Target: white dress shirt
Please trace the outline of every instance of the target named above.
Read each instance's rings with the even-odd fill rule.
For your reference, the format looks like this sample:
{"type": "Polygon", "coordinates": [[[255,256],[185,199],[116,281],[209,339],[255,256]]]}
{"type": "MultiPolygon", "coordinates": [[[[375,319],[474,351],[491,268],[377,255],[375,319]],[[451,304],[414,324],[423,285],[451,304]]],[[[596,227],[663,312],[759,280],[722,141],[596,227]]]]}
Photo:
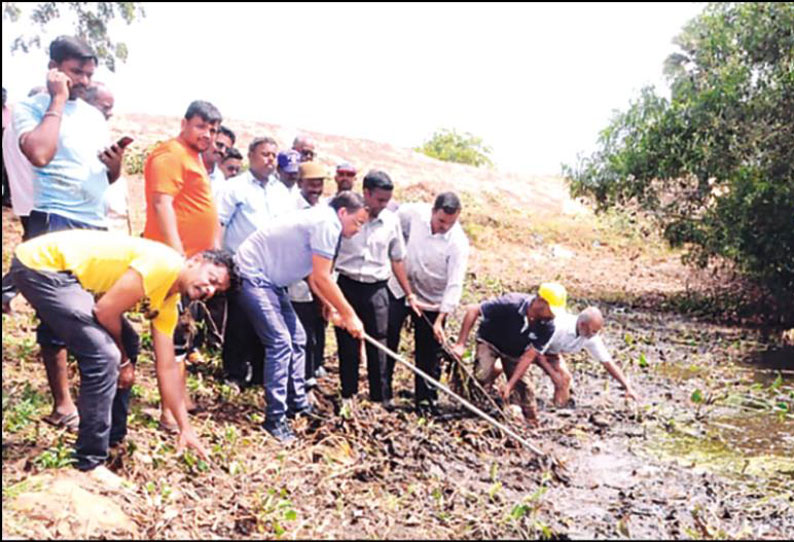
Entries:
{"type": "Polygon", "coordinates": [[[391,261],[399,261],[405,258],[405,245],[399,221],[396,214],[384,208],[376,218],[372,219],[365,223],[357,234],[350,238],[343,238],[341,244],[335,267],[339,273],[353,280],[364,283],[372,283],[388,280],[391,274],[391,261]]]}
{"type": "MultiPolygon", "coordinates": [[[[462,294],[469,250],[469,242],[459,222],[444,234],[433,234],[431,228],[432,206],[425,203],[411,203],[401,205],[397,212],[406,241],[406,255],[405,264],[409,283],[420,301],[433,307],[440,312],[449,313],[459,304],[462,294]]],[[[393,275],[389,281],[389,288],[398,299],[406,295],[393,275]]]]}

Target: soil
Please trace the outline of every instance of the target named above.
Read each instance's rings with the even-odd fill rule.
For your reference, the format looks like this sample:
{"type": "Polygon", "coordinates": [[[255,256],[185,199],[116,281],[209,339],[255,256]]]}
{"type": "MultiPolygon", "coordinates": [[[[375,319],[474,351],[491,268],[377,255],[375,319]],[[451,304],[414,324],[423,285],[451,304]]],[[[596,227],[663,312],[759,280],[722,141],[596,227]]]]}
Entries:
{"type": "MultiPolygon", "coordinates": [[[[52,405],[35,343],[35,317],[23,299],[14,300],[15,315],[3,315],[3,537],[130,536],[137,538],[560,538],[753,538],[790,539],[794,529],[794,417],[794,361],[783,346],[769,343],[768,335],[754,328],[703,321],[665,310],[668,298],[709,286],[707,277],[691,272],[640,223],[596,216],[566,197],[559,179],[536,180],[515,176],[504,182],[466,167],[460,189],[464,199],[464,225],[474,247],[464,302],[514,290],[528,291],[551,277],[569,286],[572,311],[596,302],[606,314],[605,340],[642,397],[641,405],[626,402],[616,382],[587,354],[568,358],[574,375],[573,408],[552,408],[550,380],[534,367],[532,372],[541,405],[539,429],[529,429],[513,419],[511,426],[548,455],[540,458],[444,397],[440,416],[424,418],[412,412],[413,375],[401,366],[395,372],[398,408],[391,413],[366,400],[366,371],[354,410],[340,410],[333,333],[329,331],[326,363],[329,373],[314,394],[319,417],[295,422],[298,442],[282,448],[262,431],[264,392],[259,386],[238,394],[222,383],[218,352],[205,351],[206,363],[191,365],[188,387],[201,409],[192,422],[211,452],[210,462],[173,454],[175,439],[157,429],[158,395],[150,349],[140,359],[127,440],[112,452],[111,469],[135,486],[121,491],[101,490],[52,458],[67,456],[74,437],[40,422],[52,405]],[[60,535],[63,518],[54,513],[33,513],[18,505],[35,493],[56,499],[63,476],[89,493],[105,497],[122,511],[117,526],[72,524],[60,535]]],[[[377,143],[322,137],[318,144],[329,156],[381,164],[412,176],[394,195],[402,201],[424,198],[448,185],[462,167],[430,161],[432,175],[420,173],[426,164],[409,150],[385,149],[377,143]]],[[[174,121],[135,116],[115,120],[114,131],[140,137],[144,126],[164,138],[174,121]]],[[[18,222],[3,210],[3,270],[18,239],[18,222]]],[[[140,177],[130,176],[134,228],[139,231],[143,219],[140,177]]],[[[286,141],[276,126],[240,124],[242,139],[269,132],[286,141]]],[[[411,361],[414,348],[406,332],[401,351],[411,361]]],[[[448,329],[456,334],[460,320],[454,319],[448,329]]],[[[76,396],[79,377],[73,374],[73,392],[76,396]]]]}

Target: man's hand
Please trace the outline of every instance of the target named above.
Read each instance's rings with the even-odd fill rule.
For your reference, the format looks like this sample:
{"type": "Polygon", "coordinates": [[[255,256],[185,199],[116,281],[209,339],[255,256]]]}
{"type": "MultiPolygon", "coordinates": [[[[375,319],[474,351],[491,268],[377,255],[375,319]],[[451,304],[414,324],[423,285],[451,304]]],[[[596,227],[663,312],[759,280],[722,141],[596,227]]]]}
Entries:
{"type": "Polygon", "coordinates": [[[465,353],[465,345],[460,343],[455,343],[451,348],[452,353],[459,359],[462,359],[465,353]]]}
{"type": "Polygon", "coordinates": [[[345,318],[341,318],[341,327],[347,330],[350,335],[354,338],[359,339],[363,339],[364,335],[364,328],[363,324],[356,314],[352,313],[349,317],[345,318]]]}
{"type": "Polygon", "coordinates": [[[446,338],[443,327],[443,321],[441,318],[437,318],[433,326],[433,332],[436,339],[441,345],[446,344],[446,338]]]}
{"type": "Polygon", "coordinates": [[[421,305],[418,302],[417,296],[414,294],[412,294],[407,296],[406,300],[410,307],[417,316],[421,317],[422,313],[421,305]]]}
{"type": "Polygon", "coordinates": [[[115,144],[110,147],[105,149],[98,154],[99,159],[108,169],[108,177],[114,181],[118,178],[120,174],[124,150],[120,148],[115,144]]]}
{"type": "Polygon", "coordinates": [[[510,394],[512,393],[512,389],[513,387],[508,383],[500,389],[500,395],[506,404],[509,400],[510,394]]]}
{"type": "Polygon", "coordinates": [[[177,454],[181,453],[185,448],[190,448],[196,451],[199,456],[206,461],[209,461],[209,456],[198,437],[195,433],[192,427],[189,426],[181,431],[178,437],[177,446],[176,450],[177,454]]]}
{"type": "Polygon", "coordinates": [[[47,89],[53,100],[60,99],[64,101],[68,100],[70,94],[71,82],[70,78],[64,73],[57,68],[53,68],[48,72],[47,79],[47,89]]]}
{"type": "Polygon", "coordinates": [[[118,381],[118,389],[129,389],[133,385],[135,377],[135,371],[133,363],[127,363],[127,365],[121,367],[119,374],[118,381]]]}
{"type": "Polygon", "coordinates": [[[629,385],[625,390],[625,395],[626,399],[631,399],[635,401],[638,405],[642,403],[639,397],[633,390],[629,385]]]}

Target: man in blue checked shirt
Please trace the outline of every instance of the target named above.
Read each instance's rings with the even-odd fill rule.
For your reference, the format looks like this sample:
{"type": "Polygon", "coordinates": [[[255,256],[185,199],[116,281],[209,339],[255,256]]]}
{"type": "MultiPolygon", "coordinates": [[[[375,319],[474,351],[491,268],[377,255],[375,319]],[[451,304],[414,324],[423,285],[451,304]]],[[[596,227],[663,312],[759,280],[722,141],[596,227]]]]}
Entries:
{"type": "Polygon", "coordinates": [[[347,191],[333,197],[328,206],[321,205],[282,217],[255,232],[241,244],[235,256],[242,279],[240,303],[265,348],[266,419],[263,428],[283,444],[296,438],[285,418],[311,413],[312,408],[307,400],[304,378],[306,334],[290,302],[287,286],[307,276],[311,288],[330,312],[330,320],[337,326],[344,327],[355,339],[363,339],[364,326],[331,277],[331,268],[342,237],[353,237],[368,220],[368,212],[360,195],[347,191]]]}

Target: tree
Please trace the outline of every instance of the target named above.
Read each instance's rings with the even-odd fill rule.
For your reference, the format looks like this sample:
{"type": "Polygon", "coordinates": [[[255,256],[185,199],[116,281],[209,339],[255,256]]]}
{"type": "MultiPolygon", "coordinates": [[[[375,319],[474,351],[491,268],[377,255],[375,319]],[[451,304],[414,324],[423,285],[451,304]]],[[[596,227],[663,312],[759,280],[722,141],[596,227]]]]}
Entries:
{"type": "Polygon", "coordinates": [[[563,166],[574,196],[594,196],[600,210],[615,205],[637,204],[657,218],[670,245],[688,247],[687,260],[704,267],[717,256],[734,262],[738,269],[789,303],[794,293],[794,3],[761,3],[713,3],[685,26],[674,42],[681,49],[667,58],[663,70],[671,87],[671,99],[658,96],[652,88],[646,88],[625,112],[619,112],[599,137],[599,149],[587,159],[580,158],[576,167],[563,166]]]}
{"type": "Polygon", "coordinates": [[[420,147],[414,149],[419,152],[440,160],[461,163],[479,167],[483,165],[492,166],[492,162],[488,156],[492,151],[490,147],[483,145],[482,139],[467,132],[460,134],[456,131],[444,129],[434,133],[432,137],[420,147]]]}
{"type": "MultiPolygon", "coordinates": [[[[74,19],[75,34],[83,39],[93,47],[100,61],[111,71],[115,71],[116,59],[125,61],[127,57],[127,46],[121,42],[114,42],[108,33],[108,24],[119,15],[128,25],[146,16],[140,2],[42,2],[34,5],[30,11],[29,18],[32,23],[38,26],[39,32],[19,35],[12,41],[11,52],[20,50],[26,53],[33,47],[41,48],[41,34],[52,20],[66,16],[74,19]]],[[[22,14],[22,9],[14,2],[3,2],[3,18],[16,23],[22,14]]]]}

